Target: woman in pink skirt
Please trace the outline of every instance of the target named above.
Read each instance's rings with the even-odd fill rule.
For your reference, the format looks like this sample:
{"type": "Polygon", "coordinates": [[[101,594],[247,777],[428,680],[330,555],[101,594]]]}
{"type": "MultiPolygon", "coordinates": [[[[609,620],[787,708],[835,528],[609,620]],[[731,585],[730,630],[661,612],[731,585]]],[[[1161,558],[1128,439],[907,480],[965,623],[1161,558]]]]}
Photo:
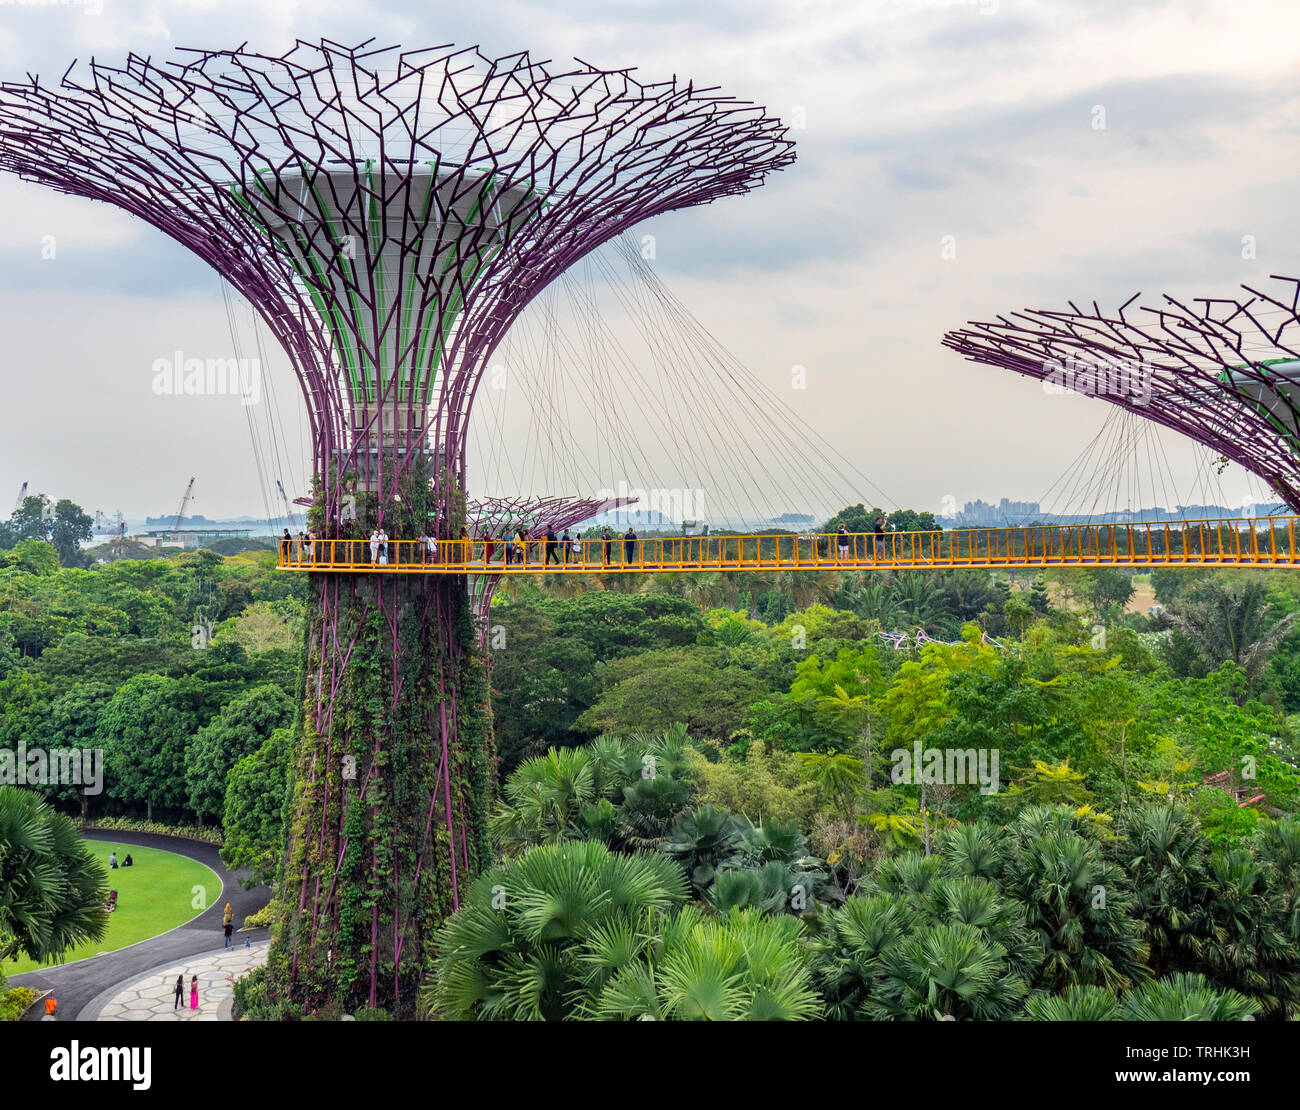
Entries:
{"type": "Polygon", "coordinates": [[[193,975],[191,980],[190,993],[190,1009],[195,1012],[198,1008],[198,980],[197,975],[193,975]]]}

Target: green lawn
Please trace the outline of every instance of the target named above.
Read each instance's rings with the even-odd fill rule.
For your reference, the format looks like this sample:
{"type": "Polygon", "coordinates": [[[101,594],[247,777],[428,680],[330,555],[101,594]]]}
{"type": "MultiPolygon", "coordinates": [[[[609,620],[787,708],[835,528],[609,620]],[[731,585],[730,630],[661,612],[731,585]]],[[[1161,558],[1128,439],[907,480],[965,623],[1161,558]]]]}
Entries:
{"type": "MultiPolygon", "coordinates": [[[[114,950],[157,935],[184,923],[221,899],[222,883],[210,868],[186,857],[156,849],[106,841],[85,841],[92,853],[101,860],[109,877],[109,888],[118,890],[117,910],[109,915],[106,932],[102,940],[85,944],[66,953],[63,963],[114,950]],[[133,867],[108,870],[108,856],[115,850],[119,864],[128,852],[133,856],[133,867]],[[204,899],[196,909],[194,886],[204,887],[204,899]]],[[[45,966],[24,957],[3,963],[5,975],[14,975],[45,966]]],[[[215,946],[221,943],[220,931],[217,927],[213,933],[215,946]]]]}

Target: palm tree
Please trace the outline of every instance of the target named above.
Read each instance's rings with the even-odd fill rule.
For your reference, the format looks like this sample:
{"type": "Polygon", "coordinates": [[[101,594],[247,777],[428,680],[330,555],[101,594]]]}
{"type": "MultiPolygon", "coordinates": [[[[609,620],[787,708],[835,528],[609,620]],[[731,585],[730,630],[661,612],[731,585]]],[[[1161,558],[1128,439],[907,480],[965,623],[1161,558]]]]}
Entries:
{"type": "Polygon", "coordinates": [[[725,810],[705,804],[693,812],[681,815],[659,850],[682,865],[695,889],[702,893],[712,884],[717,869],[740,852],[746,823],[725,810]]]}
{"type": "Polygon", "coordinates": [[[658,944],[644,949],[645,958],[625,963],[591,1003],[583,1006],[583,1015],[610,1020],[809,1020],[821,1016],[822,1004],[813,986],[808,950],[801,943],[801,924],[793,917],[765,917],[753,910],[736,910],[708,919],[697,908],[688,906],[662,926],[658,944]]]}
{"type": "Polygon", "coordinates": [[[1025,1005],[1025,1015],[1030,1021],[1118,1021],[1116,1014],[1119,999],[1104,988],[1092,986],[1072,986],[1062,995],[1039,992],[1030,996],[1025,1005]]]}
{"type": "Polygon", "coordinates": [[[1047,954],[1033,981],[1035,986],[1057,991],[1076,985],[1100,986],[1116,993],[1148,977],[1144,962],[1147,952],[1125,875],[1115,863],[1105,858],[1097,836],[1065,807],[1044,806],[1024,811],[1007,830],[1003,847],[1003,888],[1026,908],[1026,919],[1047,954]]]}
{"type": "Polygon", "coordinates": [[[1123,996],[1116,1010],[1116,1018],[1121,1021],[1239,1021],[1257,1014],[1260,1008],[1258,1003],[1232,990],[1218,990],[1200,974],[1178,973],[1144,984],[1123,996]]]}
{"type": "Polygon", "coordinates": [[[1208,842],[1186,810],[1173,805],[1141,810],[1129,810],[1119,819],[1119,841],[1113,851],[1136,897],[1137,918],[1144,923],[1150,951],[1150,969],[1157,978],[1172,969],[1198,967],[1205,956],[1208,927],[1204,905],[1207,871],[1208,842]]]}
{"type": "Polygon", "coordinates": [[[0,786],[0,961],[22,954],[42,963],[59,959],[70,949],[83,942],[101,940],[107,925],[107,876],[103,865],[95,858],[68,818],[58,813],[39,794],[12,786],[0,786]]]}
{"type": "Polygon", "coordinates": [[[899,575],[894,581],[891,588],[898,615],[909,629],[938,630],[942,607],[939,592],[931,575],[918,571],[908,571],[899,575]]]}
{"type": "Polygon", "coordinates": [[[831,749],[828,753],[802,752],[797,754],[803,770],[824,797],[828,797],[838,812],[843,813],[851,823],[856,817],[856,800],[864,785],[864,764],[862,760],[831,749]]]}
{"type": "Polygon", "coordinates": [[[1170,619],[1188,638],[1209,670],[1214,670],[1227,660],[1243,667],[1249,687],[1256,686],[1277,646],[1300,617],[1300,610],[1279,617],[1269,602],[1264,584],[1258,580],[1251,580],[1239,586],[1229,586],[1214,580],[1197,584],[1176,611],[1170,612],[1170,619]]]}
{"type": "Polygon", "coordinates": [[[1290,1018],[1300,1007],[1300,947],[1291,929],[1285,892],[1278,887],[1276,873],[1260,863],[1247,847],[1241,846],[1212,854],[1209,867],[1210,889],[1205,908],[1208,925],[1203,962],[1208,976],[1216,986],[1231,988],[1256,1002],[1267,1017],[1290,1018]]]}
{"type": "Polygon", "coordinates": [[[559,749],[551,748],[546,755],[524,761],[508,778],[503,789],[504,798],[488,822],[492,836],[506,854],[517,854],[528,846],[553,842],[572,835],[583,808],[596,802],[603,793],[598,789],[591,753],[585,749],[569,748],[559,749]]]}
{"type": "Polygon", "coordinates": [[[478,878],[460,910],[442,924],[433,974],[420,990],[421,1013],[446,1019],[557,1020],[572,1016],[622,970],[642,957],[687,898],[686,878],[678,866],[658,853],[615,853],[595,841],[564,841],[535,848],[478,878]]]}

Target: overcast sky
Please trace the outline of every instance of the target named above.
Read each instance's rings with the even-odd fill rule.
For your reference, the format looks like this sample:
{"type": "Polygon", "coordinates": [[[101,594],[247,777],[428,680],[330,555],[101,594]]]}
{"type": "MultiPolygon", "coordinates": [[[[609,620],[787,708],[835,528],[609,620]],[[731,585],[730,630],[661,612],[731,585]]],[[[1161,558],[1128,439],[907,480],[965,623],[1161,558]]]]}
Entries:
{"type": "MultiPolygon", "coordinates": [[[[855,3],[746,0],[478,4],[94,0],[89,5],[0,3],[0,75],[57,78],[74,58],[119,61],[128,50],[161,57],[179,45],[283,51],[297,38],[418,45],[478,43],[491,56],[527,49],[536,57],[577,57],[603,67],[637,66],[647,81],[678,74],[761,104],[796,127],[797,162],[754,193],[656,220],[656,268],[710,331],[898,504],[936,511],[975,498],[1039,499],[1097,432],[1107,412],[1102,401],[1046,396],[1040,384],[966,362],[939,345],[945,329],[1023,307],[1060,308],[1068,298],[1115,306],[1134,294],[1223,295],[1275,273],[1300,275],[1296,179],[1300,161],[1300,6],[1260,0],[855,3]],[[807,367],[807,389],[791,389],[791,366],[807,367]],[[1243,258],[1243,236],[1253,236],[1255,258],[1243,258]]],[[[264,512],[245,411],[233,398],[158,398],[150,391],[152,362],[175,351],[228,354],[233,346],[217,277],[158,233],[108,208],[0,179],[0,320],[9,345],[0,462],[0,513],[6,513],[21,484],[128,517],[174,510],[189,476],[197,476],[195,510],[210,517],[264,512]]],[[[286,484],[304,493],[305,453],[292,382],[282,360],[271,359],[286,484]]],[[[1170,464],[1185,493],[1193,488],[1192,452],[1170,440],[1170,464]]],[[[1239,473],[1225,478],[1225,494],[1239,502],[1253,487],[1239,473]]]]}

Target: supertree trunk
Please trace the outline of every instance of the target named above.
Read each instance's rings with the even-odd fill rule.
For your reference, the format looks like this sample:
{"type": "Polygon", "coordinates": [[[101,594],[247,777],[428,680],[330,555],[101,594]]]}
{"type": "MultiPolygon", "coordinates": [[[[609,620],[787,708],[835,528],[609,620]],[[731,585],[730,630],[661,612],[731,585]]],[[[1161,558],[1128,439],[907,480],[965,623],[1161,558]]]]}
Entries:
{"type": "Polygon", "coordinates": [[[269,986],[278,998],[314,1008],[348,1011],[361,1004],[411,1015],[417,987],[430,965],[435,929],[459,904],[467,887],[487,859],[486,819],[491,785],[490,715],[483,666],[462,577],[328,574],[315,579],[307,625],[305,696],[295,749],[287,849],[278,891],[278,924],[269,963],[269,986]]]}

